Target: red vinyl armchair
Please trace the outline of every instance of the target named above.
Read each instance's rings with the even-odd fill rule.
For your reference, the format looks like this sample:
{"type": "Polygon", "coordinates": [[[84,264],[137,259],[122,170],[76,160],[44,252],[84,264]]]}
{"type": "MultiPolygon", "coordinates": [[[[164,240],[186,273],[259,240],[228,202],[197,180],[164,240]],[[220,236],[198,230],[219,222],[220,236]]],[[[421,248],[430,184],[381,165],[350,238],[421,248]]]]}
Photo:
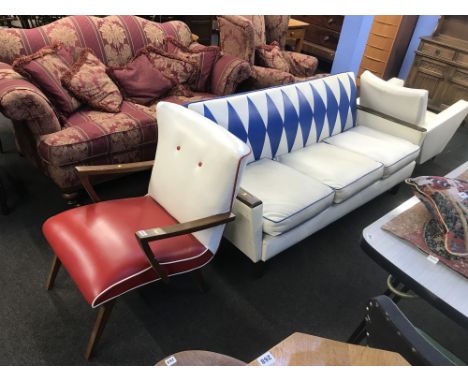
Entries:
{"type": "Polygon", "coordinates": [[[144,162],[125,165],[114,165],[78,167],[77,171],[84,186],[95,203],[68,210],[50,218],[43,224],[43,232],[55,254],[51,270],[45,288],[51,289],[58,271],[62,263],[92,309],[99,307],[98,316],[85,353],[86,358],[90,357],[99,338],[116,299],[128,291],[159,280],[167,282],[171,276],[192,271],[199,274],[199,270],[212,260],[218,248],[226,223],[234,219],[231,210],[250,148],[223,128],[200,115],[178,105],[162,102],[157,105],[159,140],[154,163],[144,162]],[[146,196],[106,201],[100,201],[88,178],[93,175],[111,174],[144,170],[153,167],[148,192],[146,196]]]}

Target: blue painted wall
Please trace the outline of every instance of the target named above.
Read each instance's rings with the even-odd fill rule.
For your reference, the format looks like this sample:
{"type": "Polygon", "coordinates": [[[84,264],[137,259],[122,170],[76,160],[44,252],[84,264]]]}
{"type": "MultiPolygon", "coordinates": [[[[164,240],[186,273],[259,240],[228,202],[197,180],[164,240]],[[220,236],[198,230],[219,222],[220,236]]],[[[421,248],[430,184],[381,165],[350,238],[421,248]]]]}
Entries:
{"type": "Polygon", "coordinates": [[[368,15],[347,15],[344,19],[336,52],[331,71],[332,75],[343,72],[352,71],[357,75],[366,45],[368,37],[372,24],[374,16],[368,15]]]}
{"type": "Polygon", "coordinates": [[[421,15],[418,19],[414,32],[407,51],[399,73],[398,77],[402,79],[406,79],[408,75],[415,56],[415,52],[419,45],[420,37],[433,35],[432,34],[438,22],[439,16],[435,15],[421,15]]]}

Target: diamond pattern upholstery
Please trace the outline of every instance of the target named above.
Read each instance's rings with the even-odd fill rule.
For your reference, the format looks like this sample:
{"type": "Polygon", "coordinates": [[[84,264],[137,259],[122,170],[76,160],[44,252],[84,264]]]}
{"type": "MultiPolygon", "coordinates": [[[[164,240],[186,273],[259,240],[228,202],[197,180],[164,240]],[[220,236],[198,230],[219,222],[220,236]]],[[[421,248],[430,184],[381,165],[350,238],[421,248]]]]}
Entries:
{"type": "Polygon", "coordinates": [[[356,86],[354,74],[349,72],[323,78],[306,81],[285,86],[187,104],[188,108],[201,114],[227,129],[252,148],[251,161],[267,158],[272,159],[279,155],[287,153],[320,141],[355,126],[356,120],[356,86]]]}

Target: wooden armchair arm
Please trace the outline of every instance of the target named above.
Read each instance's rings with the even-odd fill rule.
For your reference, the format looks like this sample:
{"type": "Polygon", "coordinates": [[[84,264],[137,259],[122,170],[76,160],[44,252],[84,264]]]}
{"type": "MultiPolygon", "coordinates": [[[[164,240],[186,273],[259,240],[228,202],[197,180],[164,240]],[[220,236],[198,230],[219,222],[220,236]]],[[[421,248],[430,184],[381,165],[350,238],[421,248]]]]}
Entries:
{"type": "Polygon", "coordinates": [[[100,199],[90,181],[90,176],[120,174],[130,173],[148,170],[152,168],[154,161],[143,161],[145,162],[140,162],[120,164],[105,165],[85,166],[76,166],[75,170],[84,188],[87,192],[93,202],[98,202],[100,199]]]}
{"type": "Polygon", "coordinates": [[[426,129],[415,124],[407,122],[392,116],[388,115],[367,107],[361,105],[357,105],[357,109],[361,110],[364,112],[372,114],[399,124],[421,132],[426,132],[426,129]]]}
{"type": "Polygon", "coordinates": [[[162,227],[140,230],[135,233],[135,236],[153,268],[161,277],[164,282],[168,282],[168,274],[161,266],[155,257],[149,246],[150,242],[169,238],[195,232],[230,222],[235,219],[235,215],[230,212],[211,216],[184,223],[175,224],[170,226],[162,227]]]}
{"type": "Polygon", "coordinates": [[[250,193],[245,190],[241,188],[237,196],[237,199],[241,202],[246,205],[250,208],[254,208],[262,204],[262,201],[250,193]]]}

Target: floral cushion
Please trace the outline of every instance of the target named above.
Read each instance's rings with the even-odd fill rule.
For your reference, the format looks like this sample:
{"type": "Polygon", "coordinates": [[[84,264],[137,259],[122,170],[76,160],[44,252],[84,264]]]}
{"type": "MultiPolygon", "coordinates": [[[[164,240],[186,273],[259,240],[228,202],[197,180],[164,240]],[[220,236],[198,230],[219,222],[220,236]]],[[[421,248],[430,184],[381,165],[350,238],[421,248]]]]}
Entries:
{"type": "Polygon", "coordinates": [[[189,84],[192,90],[197,91],[206,91],[209,84],[208,80],[211,74],[214,65],[219,58],[220,48],[216,46],[206,46],[196,43],[187,48],[177,40],[172,37],[166,39],[168,52],[172,53],[181,58],[190,62],[194,65],[196,72],[191,78],[189,84]]]}
{"type": "Polygon", "coordinates": [[[66,89],[62,85],[61,80],[62,76],[68,71],[73,63],[73,59],[70,53],[60,45],[55,45],[43,48],[31,55],[17,58],[13,63],[13,68],[36,84],[42,90],[61,113],[68,115],[72,113],[80,106],[80,102],[66,89]]]}
{"type": "Polygon", "coordinates": [[[147,56],[141,55],[130,62],[127,66],[120,68],[111,68],[107,71],[116,81],[125,99],[140,104],[147,105],[164,96],[174,85],[174,81],[164,75],[152,65],[147,56]]]}
{"type": "Polygon", "coordinates": [[[433,176],[422,176],[415,178],[407,179],[406,183],[412,187],[414,193],[423,203],[430,212],[435,220],[442,229],[444,234],[444,243],[446,251],[450,254],[456,256],[468,256],[468,182],[462,180],[433,176]]]}
{"type": "Polygon", "coordinates": [[[73,66],[62,76],[62,83],[77,97],[90,105],[96,109],[116,113],[120,111],[120,106],[122,102],[122,96],[118,88],[106,73],[106,67],[94,54],[91,49],[86,48],[82,50],[73,66]]]}
{"type": "Polygon", "coordinates": [[[167,77],[174,79],[177,84],[184,84],[189,82],[195,73],[195,67],[191,62],[176,55],[165,51],[154,46],[148,45],[140,50],[137,54],[137,56],[141,55],[145,55],[153,65],[158,70],[167,77]]]}
{"type": "Polygon", "coordinates": [[[263,45],[257,46],[255,53],[256,64],[262,66],[279,70],[289,72],[289,65],[287,60],[284,56],[281,50],[278,42],[274,42],[269,45],[263,45]]]}

